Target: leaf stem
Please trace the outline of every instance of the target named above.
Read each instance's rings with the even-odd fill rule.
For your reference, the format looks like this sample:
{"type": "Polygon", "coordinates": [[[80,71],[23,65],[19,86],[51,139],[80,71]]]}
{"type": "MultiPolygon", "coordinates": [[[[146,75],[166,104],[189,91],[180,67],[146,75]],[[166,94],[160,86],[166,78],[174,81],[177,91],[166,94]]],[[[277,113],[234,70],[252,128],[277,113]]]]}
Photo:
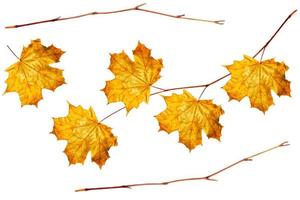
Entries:
{"type": "Polygon", "coordinates": [[[159,90],[164,91],[166,89],[163,89],[163,88],[152,85],[151,87],[159,90]]]}
{"type": "Polygon", "coordinates": [[[241,159],[222,168],[208,175],[200,177],[193,177],[189,178],[177,179],[167,181],[159,182],[155,182],[139,183],[123,185],[109,186],[100,187],[88,188],[84,188],[75,190],[75,192],[89,191],[94,190],[98,190],[117,189],[121,189],[123,188],[130,189],[134,187],[149,186],[168,185],[174,183],[191,181],[202,180],[212,181],[216,181],[218,180],[213,178],[213,177],[243,162],[252,161],[254,157],[256,157],[262,154],[269,152],[278,148],[287,146],[289,145],[288,140],[277,145],[246,157],[241,159]]]}
{"type": "Polygon", "coordinates": [[[208,87],[207,85],[206,87],[204,87],[201,93],[198,98],[198,102],[199,101],[208,87]]]}
{"type": "Polygon", "coordinates": [[[15,25],[11,25],[4,27],[7,29],[17,28],[22,27],[29,26],[46,23],[53,22],[68,20],[74,19],[81,18],[94,15],[102,15],[113,14],[131,11],[136,11],[145,12],[153,14],[172,18],[189,20],[196,21],[212,23],[220,25],[224,25],[225,20],[212,20],[196,18],[187,17],[186,18],[184,14],[178,15],[167,14],[165,13],[147,9],[141,8],[141,7],[146,5],[146,3],[144,3],[133,7],[117,10],[112,11],[100,12],[94,11],[96,12],[91,12],[74,16],[66,17],[61,17],[61,16],[51,19],[46,20],[38,21],[22,24],[15,25]]]}
{"type": "Polygon", "coordinates": [[[117,110],[111,113],[105,117],[100,120],[100,122],[102,122],[113,115],[123,110],[124,109],[126,108],[124,107],[122,107],[117,110]]]}
{"type": "Polygon", "coordinates": [[[8,44],[7,47],[12,54],[19,60],[21,59],[16,55],[16,54],[10,47],[8,44]]]}

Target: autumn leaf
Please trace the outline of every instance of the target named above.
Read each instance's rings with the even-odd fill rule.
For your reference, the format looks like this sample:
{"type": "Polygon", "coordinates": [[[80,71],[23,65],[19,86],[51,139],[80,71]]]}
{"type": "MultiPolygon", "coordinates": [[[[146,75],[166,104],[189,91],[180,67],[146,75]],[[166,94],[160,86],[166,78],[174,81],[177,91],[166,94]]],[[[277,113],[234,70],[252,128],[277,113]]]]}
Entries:
{"type": "Polygon", "coordinates": [[[68,143],[64,152],[67,156],[70,164],[82,163],[84,162],[89,151],[91,152],[92,161],[97,163],[100,168],[104,165],[106,161],[109,157],[108,150],[113,146],[117,146],[117,138],[111,133],[111,128],[99,122],[98,121],[96,116],[91,106],[88,110],[84,109],[80,106],[76,107],[70,104],[69,105],[69,112],[67,116],[59,118],[54,118],[54,123],[53,132],[59,140],[67,140],[68,143]]]}
{"type": "Polygon", "coordinates": [[[42,89],[48,89],[53,91],[59,86],[65,83],[62,73],[63,70],[51,67],[49,64],[59,62],[60,57],[64,52],[57,48],[52,45],[48,47],[43,46],[40,40],[39,39],[31,41],[29,47],[24,47],[20,58],[18,62],[12,65],[5,70],[9,73],[8,79],[6,81],[7,85],[6,92],[16,92],[19,94],[21,105],[36,105],[42,98],[42,89]]]}
{"type": "Polygon", "coordinates": [[[167,109],[162,112],[159,115],[155,116],[159,122],[160,130],[165,130],[168,134],[177,130],[179,133],[179,142],[183,143],[186,147],[190,150],[194,149],[197,145],[202,144],[202,130],[205,131],[208,138],[214,138],[220,141],[222,126],[219,122],[219,118],[224,112],[220,106],[213,104],[212,100],[198,100],[189,93],[188,91],[184,90],[182,94],[173,94],[170,96],[164,96],[164,99],[167,105],[167,109]]]}
{"type": "Polygon", "coordinates": [[[120,53],[116,54],[111,54],[110,64],[109,68],[113,73],[115,75],[115,79],[106,82],[106,86],[103,90],[107,97],[109,103],[114,102],[123,102],[128,112],[133,108],[137,108],[141,102],[148,102],[150,94],[150,87],[160,78],[159,74],[163,66],[161,59],[154,59],[151,55],[151,50],[149,49],[139,42],[136,48],[133,52],[134,58],[133,62],[124,51],[120,53]]]}
{"type": "Polygon", "coordinates": [[[234,99],[240,101],[246,96],[250,98],[251,107],[255,107],[263,112],[267,111],[270,106],[274,104],[271,92],[272,89],[278,96],[285,95],[290,96],[290,82],[285,79],[285,73],[289,68],[282,62],[277,62],[273,59],[266,60],[262,61],[258,61],[250,57],[245,55],[243,60],[239,61],[235,61],[232,65],[226,66],[231,75],[231,79],[227,82],[223,88],[225,89],[230,99],[234,99]]]}

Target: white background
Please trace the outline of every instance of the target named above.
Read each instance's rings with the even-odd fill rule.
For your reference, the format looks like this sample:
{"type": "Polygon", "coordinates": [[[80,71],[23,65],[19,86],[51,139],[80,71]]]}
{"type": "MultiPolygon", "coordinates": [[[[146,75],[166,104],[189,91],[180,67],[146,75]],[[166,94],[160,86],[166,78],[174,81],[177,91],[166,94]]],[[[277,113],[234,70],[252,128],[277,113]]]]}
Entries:
{"type": "MultiPolygon", "coordinates": [[[[299,6],[299,0],[278,0],[274,1],[260,0],[228,1],[214,0],[207,1],[193,0],[135,1],[113,0],[74,0],[70,1],[52,0],[45,1],[29,0],[23,1],[11,0],[2,2],[0,10],[0,67],[0,94],[5,91],[7,74],[3,70],[18,60],[5,48],[8,44],[19,56],[23,46],[27,46],[32,39],[40,38],[45,46],[53,44],[66,52],[55,66],[64,70],[64,74],[67,84],[60,87],[54,92],[43,90],[44,99],[39,102],[38,107],[28,106],[21,108],[18,95],[13,92],[0,97],[0,199],[162,199],[299,199],[299,157],[300,149],[299,122],[300,74],[299,49],[299,12],[292,18],[274,40],[265,52],[265,59],[274,57],[279,61],[284,61],[290,68],[286,75],[291,82],[292,98],[274,96],[275,105],[265,115],[255,109],[250,109],[248,98],[239,103],[235,101],[229,102],[226,93],[220,87],[224,85],[228,79],[209,88],[203,96],[222,106],[226,113],[221,118],[221,122],[224,126],[221,142],[204,138],[203,145],[198,147],[190,153],[182,144],[178,143],[178,132],[168,135],[164,132],[158,132],[158,124],[153,116],[165,109],[164,100],[159,96],[152,96],[149,105],[142,104],[138,110],[132,110],[126,118],[125,112],[120,112],[104,122],[113,128],[113,132],[118,138],[119,146],[110,149],[111,157],[101,170],[90,159],[90,154],[84,165],[68,166],[67,159],[63,152],[67,142],[57,140],[51,133],[53,124],[52,117],[61,117],[67,114],[67,101],[75,105],[92,106],[100,119],[122,106],[121,102],[107,105],[106,96],[99,90],[104,87],[105,81],[114,78],[108,69],[110,54],[124,50],[130,55],[139,40],[150,48],[155,58],[163,58],[164,66],[162,77],[155,85],[165,88],[206,83],[228,73],[222,65],[230,64],[235,60],[242,59],[243,54],[253,55],[266,42],[288,14],[299,6]],[[256,158],[253,162],[244,163],[217,176],[218,182],[201,181],[178,183],[167,186],[155,186],[127,189],[75,193],[74,188],[91,187],[157,181],[206,175],[248,155],[280,143],[286,140],[290,141],[291,146],[273,151],[256,158]],[[93,16],[80,19],[8,30],[4,26],[63,16],[70,16],[92,11],[105,11],[130,7],[144,2],[149,3],[144,7],[177,15],[184,13],[188,16],[227,20],[224,26],[191,21],[179,20],[138,12],[131,12],[102,16],[93,16]]],[[[189,91],[198,96],[202,89],[194,89],[189,91]]]]}

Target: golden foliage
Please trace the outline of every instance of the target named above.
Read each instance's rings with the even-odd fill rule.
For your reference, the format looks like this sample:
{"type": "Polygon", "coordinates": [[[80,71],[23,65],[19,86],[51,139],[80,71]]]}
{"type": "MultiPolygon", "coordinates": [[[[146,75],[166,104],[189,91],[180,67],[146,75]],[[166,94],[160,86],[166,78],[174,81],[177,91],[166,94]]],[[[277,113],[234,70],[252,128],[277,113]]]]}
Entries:
{"type": "Polygon", "coordinates": [[[257,108],[263,112],[267,111],[270,106],[274,104],[271,92],[272,89],[278,96],[285,95],[290,96],[290,82],[285,79],[285,73],[289,68],[282,62],[277,62],[273,59],[266,60],[262,61],[258,61],[250,57],[245,55],[243,60],[239,61],[235,61],[232,65],[227,66],[227,68],[231,74],[231,78],[226,84],[223,88],[225,89],[230,99],[234,99],[239,101],[247,96],[250,100],[251,106],[257,108]]]}
{"type": "Polygon", "coordinates": [[[97,163],[100,168],[104,165],[106,161],[109,157],[108,150],[113,146],[117,146],[117,138],[111,133],[111,128],[99,122],[98,121],[96,116],[91,106],[88,110],[84,109],[80,106],[76,107],[70,104],[69,105],[69,112],[67,116],[59,118],[54,118],[54,123],[53,132],[59,140],[67,140],[68,144],[64,152],[67,156],[70,164],[80,163],[84,162],[89,151],[91,152],[92,161],[97,163]]]}
{"type": "Polygon", "coordinates": [[[18,92],[22,106],[25,105],[36,105],[42,98],[42,89],[46,88],[54,91],[57,87],[65,83],[62,73],[63,70],[51,67],[48,65],[50,64],[58,62],[61,56],[64,52],[57,48],[52,45],[48,47],[43,46],[40,40],[39,39],[31,41],[29,47],[24,47],[20,58],[18,62],[12,65],[5,70],[9,73],[8,79],[6,81],[7,85],[6,92],[18,92]]]}
{"type": "Polygon", "coordinates": [[[116,54],[111,54],[111,57],[109,69],[112,71],[115,76],[115,79],[106,82],[106,86],[103,90],[107,97],[109,103],[114,102],[123,102],[128,112],[133,108],[137,108],[141,102],[148,102],[150,94],[150,86],[154,83],[160,78],[159,74],[163,66],[161,59],[154,59],[151,55],[151,50],[149,49],[139,42],[136,48],[133,52],[134,58],[133,62],[124,51],[120,53],[116,54]]]}
{"type": "Polygon", "coordinates": [[[194,149],[197,145],[202,144],[202,130],[204,130],[209,138],[214,138],[220,140],[221,134],[222,126],[219,122],[219,118],[224,112],[220,106],[213,104],[212,100],[198,100],[189,93],[188,91],[184,90],[182,94],[173,94],[170,96],[164,96],[165,101],[167,105],[166,109],[158,115],[156,117],[159,123],[160,129],[170,133],[177,130],[179,133],[179,142],[183,143],[186,147],[190,150],[194,149]]]}

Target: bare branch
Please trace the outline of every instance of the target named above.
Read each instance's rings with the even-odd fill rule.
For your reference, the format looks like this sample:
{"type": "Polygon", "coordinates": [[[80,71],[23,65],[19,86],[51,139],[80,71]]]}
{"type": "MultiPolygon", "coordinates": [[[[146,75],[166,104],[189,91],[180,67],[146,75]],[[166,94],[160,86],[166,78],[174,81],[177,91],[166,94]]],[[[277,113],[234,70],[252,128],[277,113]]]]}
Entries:
{"type": "Polygon", "coordinates": [[[158,182],[138,183],[125,185],[109,186],[101,187],[89,188],[85,188],[74,190],[77,192],[96,190],[119,189],[126,188],[128,189],[132,189],[134,187],[149,186],[168,185],[174,183],[192,181],[206,180],[207,181],[217,181],[217,179],[211,178],[237,165],[243,162],[252,161],[253,158],[265,153],[269,152],[278,148],[288,146],[288,140],[277,145],[259,152],[249,156],[241,159],[233,163],[228,165],[223,168],[203,177],[194,177],[190,178],[178,179],[168,181],[158,182]]]}
{"type": "Polygon", "coordinates": [[[135,11],[145,12],[157,15],[159,15],[172,18],[188,20],[203,22],[212,23],[220,25],[224,25],[225,20],[213,20],[203,19],[197,18],[185,17],[185,14],[177,15],[167,14],[165,13],[152,10],[141,8],[142,7],[146,5],[146,3],[144,3],[133,7],[117,10],[112,11],[100,12],[94,11],[96,12],[91,12],[74,16],[66,17],[60,17],[62,16],[55,18],[46,20],[38,21],[27,23],[15,25],[11,25],[4,27],[7,29],[18,28],[28,26],[52,22],[56,22],[61,21],[74,19],[81,18],[93,15],[103,15],[120,13],[124,12],[135,11]]]}

